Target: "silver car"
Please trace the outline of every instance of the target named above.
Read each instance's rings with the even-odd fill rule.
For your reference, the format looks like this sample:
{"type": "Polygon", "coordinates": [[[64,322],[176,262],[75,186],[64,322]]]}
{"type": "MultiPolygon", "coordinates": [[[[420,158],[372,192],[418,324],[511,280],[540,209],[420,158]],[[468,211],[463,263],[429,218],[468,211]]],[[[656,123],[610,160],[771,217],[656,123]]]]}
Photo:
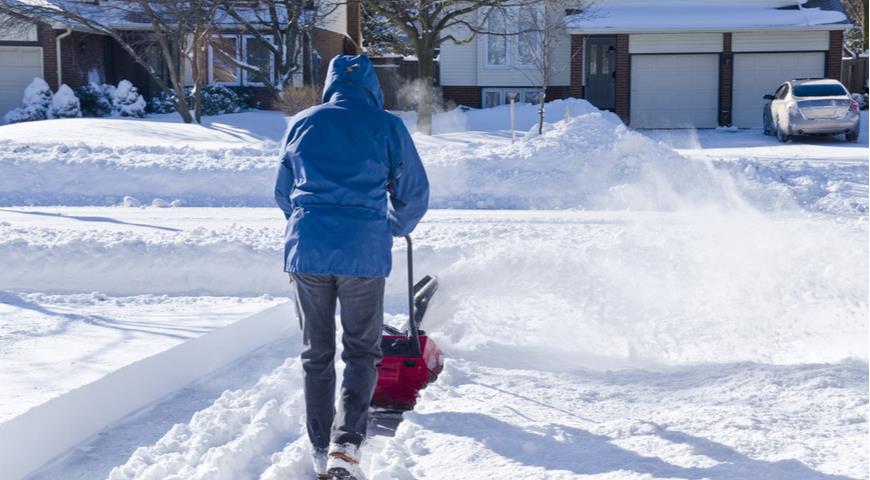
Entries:
{"type": "Polygon", "coordinates": [[[781,142],[785,142],[795,135],[844,134],[848,142],[855,142],[859,139],[860,123],[859,105],[850,96],[848,90],[838,81],[829,79],[796,79],[783,83],[773,95],[765,95],[764,99],[769,101],[763,111],[764,131],[766,135],[776,135],[781,142]]]}

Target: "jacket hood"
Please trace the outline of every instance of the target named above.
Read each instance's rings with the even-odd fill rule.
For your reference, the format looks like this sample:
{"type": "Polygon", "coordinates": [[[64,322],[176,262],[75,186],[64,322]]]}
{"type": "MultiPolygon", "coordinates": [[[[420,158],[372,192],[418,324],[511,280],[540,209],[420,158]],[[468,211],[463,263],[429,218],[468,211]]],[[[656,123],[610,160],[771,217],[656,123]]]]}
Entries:
{"type": "Polygon", "coordinates": [[[324,103],[341,99],[352,99],[364,101],[379,109],[384,109],[384,97],[373,65],[368,57],[364,55],[340,55],[333,58],[330,62],[326,77],[322,99],[324,103]]]}

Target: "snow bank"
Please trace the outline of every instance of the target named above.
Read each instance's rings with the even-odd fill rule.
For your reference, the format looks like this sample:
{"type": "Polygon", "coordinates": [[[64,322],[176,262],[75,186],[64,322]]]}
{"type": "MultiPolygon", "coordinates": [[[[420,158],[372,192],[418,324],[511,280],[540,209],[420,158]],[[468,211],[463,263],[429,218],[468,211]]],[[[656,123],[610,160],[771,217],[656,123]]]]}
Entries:
{"type": "Polygon", "coordinates": [[[288,279],[281,269],[282,236],[280,222],[276,220],[274,228],[250,228],[238,225],[228,225],[219,229],[195,228],[181,232],[163,231],[144,233],[134,231],[108,232],[97,230],[73,230],[46,228],[16,228],[0,222],[0,252],[9,260],[0,271],[0,290],[51,292],[66,292],[97,291],[112,295],[160,294],[189,295],[237,295],[286,294],[288,279]]]}
{"type": "MultiPolygon", "coordinates": [[[[769,174],[755,175],[752,168],[738,169],[733,164],[682,157],[667,145],[625,127],[614,114],[599,111],[583,100],[561,100],[548,103],[546,132],[535,135],[535,106],[518,105],[520,134],[517,143],[510,143],[507,107],[466,111],[456,110],[436,115],[436,136],[415,135],[415,140],[432,182],[432,208],[656,210],[758,208],[764,210],[808,209],[860,214],[866,202],[831,195],[830,187],[805,189],[796,200],[790,183],[776,177],[782,166],[764,166],[764,160],[746,159],[746,166],[769,170],[769,174]]],[[[278,145],[286,120],[277,112],[251,112],[211,118],[204,126],[155,121],[137,121],[118,119],[68,119],[0,127],[0,205],[119,205],[129,196],[144,204],[176,201],[187,206],[274,206],[273,185],[278,145]]]]}
{"type": "Polygon", "coordinates": [[[534,127],[517,143],[487,141],[465,140],[460,136],[434,139],[417,137],[432,185],[432,203],[439,208],[482,208],[549,209],[572,208],[607,210],[674,210],[703,206],[727,209],[748,206],[739,191],[735,191],[733,179],[704,162],[693,161],[679,155],[671,149],[625,127],[613,113],[595,111],[547,125],[543,135],[536,135],[534,127]]]}
{"type": "MultiPolygon", "coordinates": [[[[486,109],[476,109],[461,107],[436,114],[433,119],[432,133],[436,135],[443,134],[473,131],[490,132],[503,131],[511,131],[511,108],[509,104],[486,109]]],[[[566,118],[600,111],[586,100],[572,99],[561,99],[545,103],[545,123],[555,123],[566,118]]],[[[529,130],[538,123],[539,106],[527,103],[516,103],[515,108],[516,131],[524,132],[529,130]]],[[[416,132],[416,112],[397,112],[410,132],[416,132]]]]}
{"type": "MultiPolygon", "coordinates": [[[[0,426],[0,462],[3,466],[4,476],[20,478],[131,412],[144,407],[200,377],[281,336],[288,335],[292,312],[289,304],[283,304],[237,322],[230,326],[186,342],[156,355],[129,365],[98,380],[38,406],[0,426]]],[[[150,478],[168,478],[158,472],[150,478]]]]}

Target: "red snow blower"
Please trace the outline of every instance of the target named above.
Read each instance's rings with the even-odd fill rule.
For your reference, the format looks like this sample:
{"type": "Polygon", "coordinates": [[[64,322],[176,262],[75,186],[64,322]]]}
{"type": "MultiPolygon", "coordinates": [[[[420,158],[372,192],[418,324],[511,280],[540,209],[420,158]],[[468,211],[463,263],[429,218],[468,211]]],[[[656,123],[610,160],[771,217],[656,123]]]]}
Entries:
{"type": "Polygon", "coordinates": [[[434,341],[419,328],[431,299],[439,287],[437,279],[428,275],[415,284],[413,272],[413,259],[412,242],[410,236],[404,236],[407,244],[409,320],[406,328],[401,330],[385,325],[381,344],[383,355],[382,361],[378,366],[378,378],[371,406],[385,410],[396,410],[400,411],[413,409],[419,391],[437,378],[443,367],[442,353],[434,341]]]}

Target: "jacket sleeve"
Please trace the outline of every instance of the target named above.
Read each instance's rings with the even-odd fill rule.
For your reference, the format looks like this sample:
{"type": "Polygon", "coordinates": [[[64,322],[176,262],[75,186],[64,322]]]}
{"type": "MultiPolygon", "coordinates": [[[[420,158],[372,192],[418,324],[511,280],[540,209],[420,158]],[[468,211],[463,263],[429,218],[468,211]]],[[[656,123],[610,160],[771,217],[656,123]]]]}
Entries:
{"type": "Polygon", "coordinates": [[[390,198],[389,218],[393,236],[404,236],[413,231],[428,209],[429,195],[429,182],[420,158],[410,135],[401,120],[397,119],[390,151],[391,173],[388,186],[390,198]]]}
{"type": "Polygon", "coordinates": [[[279,207],[284,213],[285,219],[289,219],[293,209],[292,203],[290,199],[294,184],[294,173],[288,155],[286,145],[280,158],[281,162],[278,169],[274,192],[276,202],[279,207]]]}

